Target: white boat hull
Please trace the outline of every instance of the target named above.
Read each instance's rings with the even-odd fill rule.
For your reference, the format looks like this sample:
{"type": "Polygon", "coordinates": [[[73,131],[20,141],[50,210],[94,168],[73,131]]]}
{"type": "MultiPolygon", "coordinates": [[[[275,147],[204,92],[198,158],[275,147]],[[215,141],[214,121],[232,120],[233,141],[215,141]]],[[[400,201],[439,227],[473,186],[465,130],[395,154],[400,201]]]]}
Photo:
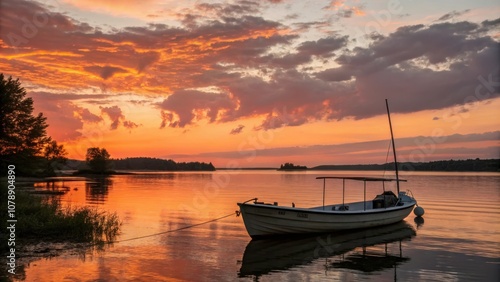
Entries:
{"type": "Polygon", "coordinates": [[[250,236],[254,238],[276,235],[293,234],[320,233],[365,228],[386,225],[401,221],[409,215],[416,203],[415,201],[409,201],[397,206],[385,208],[358,210],[347,211],[331,210],[331,206],[326,206],[324,210],[317,208],[310,209],[278,206],[266,204],[244,203],[238,203],[244,222],[246,228],[250,236]]]}

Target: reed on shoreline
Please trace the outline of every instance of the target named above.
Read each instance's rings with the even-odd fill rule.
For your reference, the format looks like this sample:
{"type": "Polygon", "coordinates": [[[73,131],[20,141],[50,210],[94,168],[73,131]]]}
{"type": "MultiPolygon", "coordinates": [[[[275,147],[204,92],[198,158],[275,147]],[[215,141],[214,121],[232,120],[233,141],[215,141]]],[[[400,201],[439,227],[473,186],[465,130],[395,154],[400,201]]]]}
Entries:
{"type": "MultiPolygon", "coordinates": [[[[33,195],[21,190],[17,190],[15,196],[16,237],[20,245],[24,241],[34,240],[39,241],[53,241],[58,242],[63,241],[96,244],[96,245],[114,241],[119,232],[121,226],[121,222],[116,214],[107,212],[101,211],[96,208],[86,206],[80,207],[62,207],[57,198],[50,198],[33,195]]],[[[6,181],[0,182],[0,217],[6,219],[8,215],[7,212],[7,192],[6,181]]],[[[6,242],[7,238],[5,232],[1,232],[1,242],[6,242]]],[[[1,248],[2,252],[7,251],[7,244],[2,244],[1,248]]],[[[4,219],[1,224],[4,231],[6,227],[4,219]]]]}

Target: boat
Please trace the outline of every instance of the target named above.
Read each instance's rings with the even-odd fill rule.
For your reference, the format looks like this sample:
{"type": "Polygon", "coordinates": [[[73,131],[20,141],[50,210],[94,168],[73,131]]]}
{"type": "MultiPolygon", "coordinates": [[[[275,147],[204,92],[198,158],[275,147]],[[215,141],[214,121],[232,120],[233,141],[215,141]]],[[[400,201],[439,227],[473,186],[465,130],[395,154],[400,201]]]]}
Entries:
{"type": "MultiPolygon", "coordinates": [[[[314,207],[306,208],[291,206],[280,206],[277,202],[271,203],[260,202],[257,197],[238,204],[248,235],[254,238],[258,238],[276,235],[322,233],[367,228],[392,224],[401,221],[408,216],[418,203],[410,191],[400,191],[400,182],[407,182],[403,179],[400,179],[388,102],[386,101],[386,105],[389,122],[394,158],[396,178],[351,176],[327,176],[315,177],[323,181],[323,205],[314,207]],[[341,180],[343,194],[341,203],[325,205],[326,180],[341,180]],[[363,201],[344,203],[346,183],[351,181],[361,181],[364,185],[364,196],[363,201]],[[367,183],[381,183],[383,191],[372,199],[367,199],[366,194],[367,183]],[[390,191],[385,190],[385,182],[396,182],[397,195],[390,191]]],[[[420,207],[414,211],[417,216],[423,215],[423,209],[420,207]]]]}

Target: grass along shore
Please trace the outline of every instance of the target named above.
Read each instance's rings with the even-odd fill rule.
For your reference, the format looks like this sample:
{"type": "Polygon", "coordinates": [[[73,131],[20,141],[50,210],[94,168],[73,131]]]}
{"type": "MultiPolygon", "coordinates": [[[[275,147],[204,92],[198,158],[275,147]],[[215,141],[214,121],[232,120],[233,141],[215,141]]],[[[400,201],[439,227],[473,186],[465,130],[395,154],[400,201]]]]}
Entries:
{"type": "MultiPolygon", "coordinates": [[[[16,249],[19,250],[34,242],[63,242],[86,243],[90,245],[97,245],[114,241],[120,230],[121,222],[116,214],[104,212],[92,207],[62,207],[57,198],[52,198],[34,195],[28,193],[16,185],[15,194],[15,218],[17,221],[15,225],[16,241],[16,249]]],[[[8,208],[8,191],[7,178],[0,178],[0,214],[2,230],[7,230],[8,208]]],[[[2,253],[9,252],[7,232],[1,232],[0,237],[0,249],[2,253]]]]}

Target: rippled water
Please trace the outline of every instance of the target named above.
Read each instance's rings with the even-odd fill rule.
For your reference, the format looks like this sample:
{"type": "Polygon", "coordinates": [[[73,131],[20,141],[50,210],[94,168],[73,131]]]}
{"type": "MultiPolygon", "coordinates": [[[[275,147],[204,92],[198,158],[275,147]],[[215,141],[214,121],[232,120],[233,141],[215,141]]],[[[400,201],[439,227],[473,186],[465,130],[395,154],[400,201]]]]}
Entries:
{"type": "MultiPolygon", "coordinates": [[[[448,173],[414,173],[403,176],[409,181],[402,184],[402,190],[411,189],[418,202],[425,210],[424,221],[415,220],[413,213],[402,223],[381,228],[306,237],[252,241],[246,232],[241,217],[233,216],[191,228],[139,239],[135,238],[177,229],[234,213],[237,208],[236,203],[256,197],[263,201],[289,205],[293,202],[299,207],[317,206],[322,204],[322,183],[314,177],[336,174],[384,176],[382,172],[330,172],[219,171],[203,173],[157,173],[115,176],[105,181],[97,180],[66,182],[71,191],[62,197],[64,203],[74,205],[93,205],[105,210],[116,211],[123,223],[120,241],[100,252],[88,251],[84,255],[69,251],[58,257],[33,261],[24,268],[27,281],[238,281],[328,281],[472,281],[499,281],[500,272],[500,174],[448,173]]],[[[345,201],[363,199],[362,183],[349,183],[345,201]]],[[[342,199],[338,182],[327,183],[327,203],[334,203],[342,199]]],[[[380,189],[369,184],[366,195],[374,196],[380,189]]]]}

